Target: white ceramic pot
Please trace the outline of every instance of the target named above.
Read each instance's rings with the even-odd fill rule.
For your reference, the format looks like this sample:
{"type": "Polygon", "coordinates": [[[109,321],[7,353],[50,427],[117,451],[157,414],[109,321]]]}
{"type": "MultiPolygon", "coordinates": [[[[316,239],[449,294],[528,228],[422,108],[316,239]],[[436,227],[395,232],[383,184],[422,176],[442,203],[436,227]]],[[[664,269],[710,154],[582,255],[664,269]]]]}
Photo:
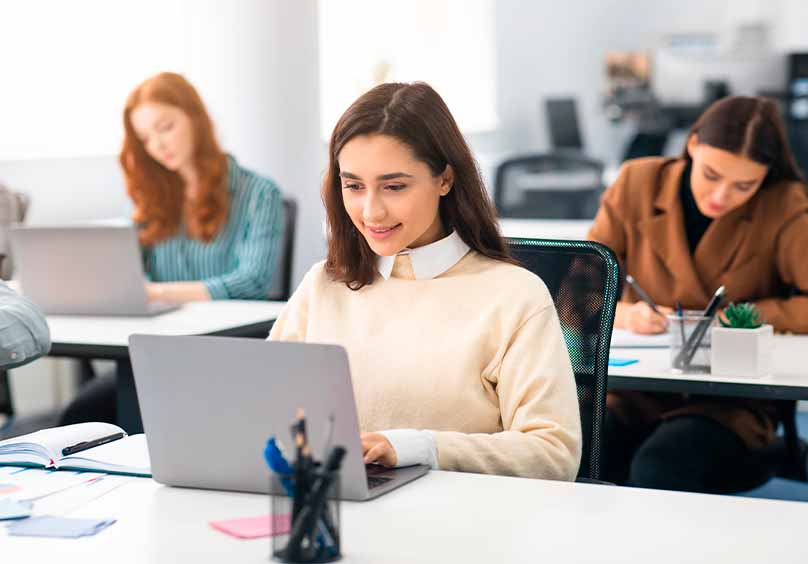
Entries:
{"type": "Polygon", "coordinates": [[[718,376],[741,377],[761,377],[771,374],[773,339],[773,327],[767,324],[755,329],[742,329],[719,327],[712,328],[711,354],[711,373],[718,376]]]}

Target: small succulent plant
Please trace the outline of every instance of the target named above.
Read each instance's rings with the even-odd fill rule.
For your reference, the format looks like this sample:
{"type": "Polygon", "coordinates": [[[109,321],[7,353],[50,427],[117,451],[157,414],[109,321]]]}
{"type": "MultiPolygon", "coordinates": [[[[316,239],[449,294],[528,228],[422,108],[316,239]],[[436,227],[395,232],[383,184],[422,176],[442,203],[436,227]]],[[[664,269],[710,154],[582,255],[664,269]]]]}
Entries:
{"type": "Polygon", "coordinates": [[[745,301],[744,303],[731,303],[724,309],[723,316],[718,318],[723,327],[741,329],[755,329],[763,325],[764,322],[761,311],[754,305],[745,301]]]}

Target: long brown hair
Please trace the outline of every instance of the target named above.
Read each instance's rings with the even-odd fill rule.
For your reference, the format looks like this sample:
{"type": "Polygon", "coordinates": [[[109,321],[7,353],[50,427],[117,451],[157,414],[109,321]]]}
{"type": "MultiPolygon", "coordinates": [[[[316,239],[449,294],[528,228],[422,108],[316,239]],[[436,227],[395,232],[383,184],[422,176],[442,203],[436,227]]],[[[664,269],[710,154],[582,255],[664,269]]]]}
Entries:
{"type": "Polygon", "coordinates": [[[128,193],[134,204],[133,220],[139,225],[139,238],[141,243],[149,247],[176,234],[183,219],[189,237],[209,243],[226,220],[229,203],[226,181],[227,161],[215,138],[213,124],[197,91],[183,76],[173,73],[160,73],[146,80],[135,88],[127,98],[123,116],[125,135],[119,160],[124,172],[128,193]],[[200,179],[199,198],[192,202],[185,199],[182,179],[179,174],[164,167],[150,156],[135,131],[131,121],[131,113],[139,105],[147,102],[157,102],[177,107],[189,117],[193,127],[194,163],[200,179]]]}
{"type": "Polygon", "coordinates": [[[428,165],[433,175],[438,176],[450,165],[454,172],[454,184],[448,194],[440,199],[439,214],[447,229],[453,229],[470,248],[488,257],[516,264],[510,257],[507,246],[498,229],[495,212],[469,148],[447,106],[435,90],[424,82],[382,84],[370,90],[355,101],[340,118],[330,138],[329,161],[322,189],[329,231],[326,271],[332,279],[346,283],[350,289],[357,290],[372,283],[377,274],[376,256],[362,235],[354,226],[344,207],[338,158],[343,147],[354,137],[371,134],[381,134],[393,137],[410,147],[417,159],[428,165]]]}
{"type": "MultiPolygon", "coordinates": [[[[744,97],[736,96],[722,99],[712,104],[698,119],[689,132],[688,139],[695,133],[698,137],[698,142],[742,156],[769,167],[767,175],[762,183],[761,189],[780,181],[791,181],[804,182],[803,178],[787,139],[783,122],[775,101],[760,97],[744,97]]],[[[686,146],[682,157],[689,161],[691,159],[686,146]]]]}

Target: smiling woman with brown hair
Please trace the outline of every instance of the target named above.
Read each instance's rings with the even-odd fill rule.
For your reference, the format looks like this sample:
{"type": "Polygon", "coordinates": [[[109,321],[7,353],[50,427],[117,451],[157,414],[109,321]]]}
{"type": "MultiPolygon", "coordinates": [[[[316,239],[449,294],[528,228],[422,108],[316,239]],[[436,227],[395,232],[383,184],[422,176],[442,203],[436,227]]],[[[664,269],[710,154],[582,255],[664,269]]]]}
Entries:
{"type": "MultiPolygon", "coordinates": [[[[589,237],[613,248],[626,274],[631,274],[664,314],[678,302],[688,309],[703,309],[718,286],[726,286],[726,302],[753,301],[776,330],[808,333],[808,264],[803,255],[808,245],[808,195],[785,136],[784,127],[774,102],[759,98],[734,97],[715,102],[694,124],[681,159],[649,158],[626,162],[615,184],[606,192],[589,237]]],[[[757,453],[773,440],[778,421],[774,404],[762,401],[619,391],[608,395],[609,462],[606,479],[640,486],[711,492],[730,492],[752,488],[768,475],[757,453]]],[[[617,307],[615,325],[639,333],[665,332],[667,321],[627,288],[617,307]]]]}
{"type": "Polygon", "coordinates": [[[419,463],[442,469],[573,480],[580,462],[581,433],[575,382],[552,298],[540,279],[514,263],[498,230],[492,206],[465,140],[441,97],[426,83],[380,85],[359,98],[341,117],[331,137],[328,168],[322,188],[329,228],[328,258],[311,269],[273,327],[270,339],[341,344],[346,348],[350,362],[366,461],[395,467],[419,463]]]}

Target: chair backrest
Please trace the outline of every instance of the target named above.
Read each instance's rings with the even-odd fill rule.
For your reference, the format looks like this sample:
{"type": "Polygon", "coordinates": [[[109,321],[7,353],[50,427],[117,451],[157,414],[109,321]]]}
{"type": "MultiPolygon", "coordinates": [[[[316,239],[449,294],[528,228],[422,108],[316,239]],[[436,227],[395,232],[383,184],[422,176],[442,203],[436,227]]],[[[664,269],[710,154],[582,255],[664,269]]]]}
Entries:
{"type": "Polygon", "coordinates": [[[494,187],[494,201],[500,217],[544,219],[590,219],[595,216],[603,189],[602,179],[604,167],[602,162],[573,153],[528,154],[506,160],[496,168],[494,187]]]}
{"type": "Polygon", "coordinates": [[[627,145],[623,158],[625,160],[650,156],[660,156],[664,155],[669,134],[668,130],[658,132],[639,132],[635,134],[627,145]]]}
{"type": "Polygon", "coordinates": [[[618,261],[610,248],[596,242],[535,239],[508,239],[509,245],[513,256],[526,268],[541,277],[553,298],[559,317],[575,375],[583,431],[583,449],[579,478],[599,479],[603,454],[603,427],[607,386],[609,349],[620,277],[618,261]]]}
{"type": "Polygon", "coordinates": [[[582,150],[583,148],[577,114],[577,103],[575,98],[549,98],[544,101],[546,118],[550,140],[555,150],[582,150]]]}
{"type": "Polygon", "coordinates": [[[292,267],[297,216],[297,205],[294,199],[283,199],[284,231],[281,243],[281,248],[273,275],[268,299],[282,301],[288,300],[291,294],[292,267]]]}

